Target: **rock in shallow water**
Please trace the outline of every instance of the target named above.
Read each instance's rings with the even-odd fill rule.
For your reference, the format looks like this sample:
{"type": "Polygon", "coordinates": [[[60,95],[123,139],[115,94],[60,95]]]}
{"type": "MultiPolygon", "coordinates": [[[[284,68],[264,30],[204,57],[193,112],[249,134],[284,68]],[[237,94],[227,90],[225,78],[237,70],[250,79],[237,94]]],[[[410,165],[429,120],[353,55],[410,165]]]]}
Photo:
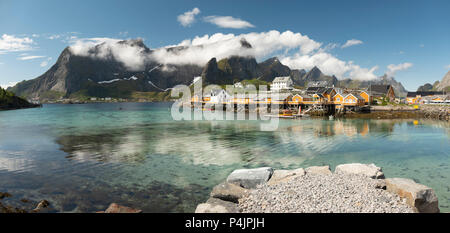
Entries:
{"type": "Polygon", "coordinates": [[[375,164],[366,164],[356,163],[352,163],[350,164],[344,164],[336,166],[335,173],[338,174],[345,174],[343,173],[350,174],[357,174],[364,175],[371,178],[376,179],[384,179],[384,175],[381,168],[376,166],[375,164]]]}
{"type": "MultiPolygon", "coordinates": [[[[142,210],[130,208],[131,207],[122,206],[116,203],[112,203],[104,212],[105,213],[142,213],[142,210]]],[[[102,212],[97,212],[100,213],[104,213],[102,212]]]]}
{"type": "Polygon", "coordinates": [[[228,176],[227,181],[227,182],[235,184],[247,189],[248,189],[256,188],[257,185],[265,183],[269,180],[272,175],[273,171],[274,170],[270,167],[262,167],[264,168],[248,169],[239,169],[234,171],[228,176]]]}
{"type": "Polygon", "coordinates": [[[194,213],[238,213],[240,212],[237,204],[235,203],[230,202],[221,200],[216,198],[211,198],[205,203],[199,204],[196,209],[194,213]]]}
{"type": "Polygon", "coordinates": [[[220,199],[226,201],[235,202],[233,203],[238,203],[238,199],[239,199],[248,194],[249,190],[246,189],[234,184],[226,182],[224,182],[214,187],[210,195],[211,197],[220,199]]]}
{"type": "Polygon", "coordinates": [[[386,180],[386,190],[396,194],[403,198],[406,198],[408,204],[416,208],[418,212],[423,213],[439,213],[440,211],[438,207],[438,199],[433,190],[425,185],[419,184],[410,179],[400,178],[391,178],[386,180]]]}

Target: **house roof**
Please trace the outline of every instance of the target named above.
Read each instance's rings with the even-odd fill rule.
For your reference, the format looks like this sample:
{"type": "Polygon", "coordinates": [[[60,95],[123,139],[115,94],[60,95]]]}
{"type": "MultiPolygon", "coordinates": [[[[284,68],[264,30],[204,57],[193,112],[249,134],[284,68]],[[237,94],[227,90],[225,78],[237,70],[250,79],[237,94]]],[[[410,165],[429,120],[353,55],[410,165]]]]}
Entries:
{"type": "Polygon", "coordinates": [[[272,81],[275,82],[288,82],[290,79],[291,81],[290,76],[285,76],[287,77],[277,77],[272,81]]]}
{"type": "Polygon", "coordinates": [[[336,93],[333,97],[333,98],[337,96],[337,95],[341,95],[339,96],[343,97],[345,96],[341,93],[336,93]]]}
{"type": "Polygon", "coordinates": [[[425,91],[420,91],[418,92],[409,92],[407,93],[407,97],[416,97],[417,95],[424,96],[438,95],[442,95],[444,94],[443,92],[435,91],[431,91],[423,92],[425,91]]]}
{"type": "Polygon", "coordinates": [[[364,100],[366,100],[357,93],[350,93],[344,98],[346,98],[350,95],[351,95],[357,98],[357,99],[364,100]]]}
{"type": "Polygon", "coordinates": [[[391,87],[391,85],[370,85],[368,89],[373,94],[387,94],[387,93],[391,87]]]}
{"type": "Polygon", "coordinates": [[[309,92],[316,92],[320,89],[325,88],[326,87],[308,87],[307,90],[309,92]]]}

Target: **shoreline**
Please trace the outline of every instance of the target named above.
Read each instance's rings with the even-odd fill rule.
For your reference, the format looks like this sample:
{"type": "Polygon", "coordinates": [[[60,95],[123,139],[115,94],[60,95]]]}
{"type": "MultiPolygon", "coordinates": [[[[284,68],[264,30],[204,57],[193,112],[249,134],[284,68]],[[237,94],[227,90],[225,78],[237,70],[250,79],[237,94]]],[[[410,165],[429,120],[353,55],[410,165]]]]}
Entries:
{"type": "Polygon", "coordinates": [[[239,169],[232,172],[224,182],[214,187],[207,201],[198,205],[194,213],[439,213],[438,200],[434,190],[424,185],[419,184],[410,179],[400,178],[385,178],[381,168],[371,164],[364,164],[355,163],[351,164],[342,164],[337,166],[333,173],[328,166],[301,168],[293,170],[275,170],[269,167],[250,169],[239,169]]]}
{"type": "Polygon", "coordinates": [[[15,110],[26,109],[35,108],[39,108],[43,106],[42,104],[33,104],[32,106],[22,107],[15,107],[9,108],[11,107],[6,108],[2,106],[1,108],[0,106],[0,111],[6,111],[15,110]]]}
{"type": "MultiPolygon", "coordinates": [[[[396,106],[389,105],[385,106],[371,106],[368,111],[352,112],[339,113],[334,115],[336,119],[428,119],[435,120],[450,121],[450,105],[420,105],[419,109],[415,109],[411,106],[396,106]]],[[[150,102],[129,101],[125,102],[95,102],[73,103],[44,103],[34,107],[40,107],[44,104],[59,104],[63,105],[82,104],[103,104],[126,103],[174,103],[174,101],[154,101],[150,102]]],[[[325,116],[322,114],[316,114],[312,113],[309,117],[316,118],[322,118],[325,116]]]]}

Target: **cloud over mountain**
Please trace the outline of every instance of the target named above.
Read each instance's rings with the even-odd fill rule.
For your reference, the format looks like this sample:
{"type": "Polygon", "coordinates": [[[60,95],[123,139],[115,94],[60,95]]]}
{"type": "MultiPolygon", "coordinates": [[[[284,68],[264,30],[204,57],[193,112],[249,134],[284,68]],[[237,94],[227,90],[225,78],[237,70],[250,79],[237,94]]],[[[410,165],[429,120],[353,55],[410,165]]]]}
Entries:
{"type": "Polygon", "coordinates": [[[128,41],[124,42],[116,39],[106,38],[93,38],[78,40],[73,43],[70,50],[75,54],[83,56],[90,56],[101,59],[106,59],[111,56],[120,61],[131,70],[139,70],[143,68],[148,60],[154,60],[162,64],[175,64],[173,65],[193,64],[203,66],[213,57],[219,60],[233,55],[244,56],[251,56],[260,60],[272,56],[278,56],[282,63],[294,69],[310,69],[317,65],[326,75],[335,75],[339,78],[349,78],[367,80],[377,78],[373,72],[379,67],[363,68],[355,64],[351,61],[344,61],[327,52],[326,46],[322,47],[322,43],[314,41],[307,36],[289,31],[281,32],[274,30],[266,32],[255,32],[236,35],[219,33],[211,35],[198,36],[192,39],[188,39],[181,42],[179,44],[153,49],[151,53],[144,52],[145,48],[128,41]]]}
{"type": "Polygon", "coordinates": [[[146,47],[138,46],[137,43],[142,43],[141,39],[134,40],[122,41],[118,39],[106,38],[87,38],[81,39],[75,41],[70,47],[71,52],[77,55],[82,56],[88,56],[99,59],[107,59],[112,57],[117,60],[123,63],[129,70],[134,71],[142,70],[144,68],[146,60],[148,58],[146,53],[144,53],[146,47]]]}

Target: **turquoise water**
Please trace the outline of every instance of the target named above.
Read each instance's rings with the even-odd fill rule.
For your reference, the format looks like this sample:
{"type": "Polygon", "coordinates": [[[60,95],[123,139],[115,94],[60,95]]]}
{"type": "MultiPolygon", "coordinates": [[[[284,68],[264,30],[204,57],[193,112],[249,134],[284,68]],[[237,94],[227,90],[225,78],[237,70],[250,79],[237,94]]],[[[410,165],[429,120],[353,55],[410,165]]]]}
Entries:
{"type": "Polygon", "coordinates": [[[276,168],[294,168],[329,164],[333,169],[338,164],[355,162],[375,164],[382,167],[387,177],[400,177],[411,178],[434,189],[438,195],[441,211],[450,212],[450,123],[435,121],[391,120],[338,120],[332,121],[316,119],[281,120],[278,130],[272,132],[260,131],[261,121],[173,121],[170,114],[170,103],[119,103],[114,104],[59,105],[46,105],[42,108],[7,111],[0,112],[0,192],[10,192],[14,198],[5,201],[17,205],[26,205],[18,201],[22,198],[34,200],[48,199],[52,205],[51,212],[90,212],[104,210],[112,202],[142,209],[146,212],[192,212],[197,204],[206,200],[213,186],[223,181],[230,172],[238,168],[269,166],[276,168]]]}

